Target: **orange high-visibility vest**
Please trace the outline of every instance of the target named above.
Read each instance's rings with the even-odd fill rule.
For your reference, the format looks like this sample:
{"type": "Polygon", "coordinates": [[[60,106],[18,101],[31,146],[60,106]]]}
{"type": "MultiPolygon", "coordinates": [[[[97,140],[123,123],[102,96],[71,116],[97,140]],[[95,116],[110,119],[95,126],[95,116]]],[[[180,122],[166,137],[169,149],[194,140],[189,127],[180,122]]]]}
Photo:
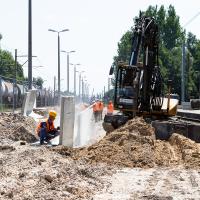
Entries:
{"type": "MultiPolygon", "coordinates": [[[[55,130],[54,124],[52,121],[51,125],[48,120],[48,119],[45,121],[46,125],[46,130],[47,132],[51,132],[51,131],[55,130]]],[[[40,135],[40,131],[42,127],[42,123],[43,123],[45,122],[40,122],[37,127],[36,129],[36,133],[37,133],[39,137],[40,135]]]]}
{"type": "Polygon", "coordinates": [[[93,106],[93,112],[96,112],[98,110],[97,107],[97,103],[94,103],[93,106]]]}
{"type": "Polygon", "coordinates": [[[104,105],[101,101],[99,104],[99,107],[100,111],[103,111],[104,105]]]}
{"type": "Polygon", "coordinates": [[[112,102],[111,104],[110,102],[107,106],[107,113],[113,113],[114,109],[112,102]]]}
{"type": "Polygon", "coordinates": [[[97,104],[97,111],[100,111],[100,102],[99,101],[95,104],[97,104]]]}

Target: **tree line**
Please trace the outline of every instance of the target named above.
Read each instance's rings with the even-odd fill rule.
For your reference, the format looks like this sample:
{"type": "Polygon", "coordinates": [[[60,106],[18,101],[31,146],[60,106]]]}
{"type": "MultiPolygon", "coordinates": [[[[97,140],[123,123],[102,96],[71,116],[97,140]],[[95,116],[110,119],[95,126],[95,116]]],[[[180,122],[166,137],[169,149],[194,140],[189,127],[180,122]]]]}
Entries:
{"type": "MultiPolygon", "coordinates": [[[[0,76],[4,77],[9,80],[14,79],[16,78],[19,83],[23,82],[26,83],[28,82],[28,78],[24,76],[22,65],[18,62],[17,63],[16,67],[15,64],[15,60],[11,53],[9,51],[5,50],[3,50],[0,46],[0,76]]],[[[42,88],[44,81],[41,77],[33,77],[33,83],[36,88],[42,88]]],[[[0,42],[3,37],[1,33],[0,35],[0,42]]]]}
{"type": "MultiPolygon", "coordinates": [[[[147,10],[142,12],[145,16],[153,17],[156,21],[158,25],[159,29],[159,64],[160,66],[164,84],[165,92],[167,92],[167,83],[169,79],[172,80],[172,92],[177,94],[181,97],[181,73],[182,51],[182,45],[185,40],[186,47],[186,54],[185,75],[184,73],[186,88],[185,92],[186,94],[186,100],[193,98],[199,98],[200,94],[200,40],[196,38],[194,34],[189,31],[188,35],[180,24],[179,17],[176,13],[174,6],[170,5],[167,9],[163,5],[158,8],[158,6],[149,6],[147,10]]],[[[133,27],[132,27],[123,35],[118,43],[118,47],[117,54],[113,59],[113,65],[117,66],[118,62],[121,61],[128,63],[130,58],[131,53],[131,40],[133,31],[133,27]]],[[[134,20],[137,18],[135,16],[134,20]]]]}

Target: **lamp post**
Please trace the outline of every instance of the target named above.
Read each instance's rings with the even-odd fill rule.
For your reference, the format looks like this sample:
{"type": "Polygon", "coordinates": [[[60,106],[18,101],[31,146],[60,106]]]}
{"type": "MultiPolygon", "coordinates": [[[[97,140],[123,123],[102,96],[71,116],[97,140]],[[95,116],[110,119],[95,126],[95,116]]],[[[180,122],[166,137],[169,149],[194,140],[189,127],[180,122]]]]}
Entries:
{"type": "Polygon", "coordinates": [[[85,72],[86,71],[79,71],[79,101],[81,98],[81,74],[85,72]]]}
{"type": "MultiPolygon", "coordinates": [[[[185,100],[185,62],[186,64],[185,59],[185,54],[186,56],[185,49],[185,40],[184,38],[182,45],[182,55],[181,70],[181,101],[184,102],[185,100]]],[[[188,25],[196,18],[200,15],[200,12],[199,12],[189,20],[183,27],[184,28],[188,25]]]]}
{"type": "Polygon", "coordinates": [[[48,31],[55,32],[57,33],[58,37],[58,96],[60,100],[60,33],[65,32],[70,30],[68,29],[64,29],[60,31],[57,31],[52,29],[48,29],[48,31]]]}
{"type": "Polygon", "coordinates": [[[77,70],[76,72],[76,66],[79,66],[80,64],[81,63],[75,64],[70,63],[70,65],[73,65],[74,67],[74,95],[76,98],[76,74],[77,70]]]}
{"type": "MultiPolygon", "coordinates": [[[[21,65],[21,67],[25,65],[24,64],[28,62],[28,89],[32,89],[32,84],[33,86],[32,79],[32,67],[33,69],[32,62],[32,57],[38,57],[36,56],[32,56],[32,52],[31,46],[29,46],[29,51],[31,51],[31,52],[28,53],[28,55],[18,55],[17,53],[17,49],[15,49],[15,65],[14,63],[15,67],[13,83],[13,113],[14,113],[16,106],[17,100],[16,96],[17,78],[17,68],[18,70],[17,63],[17,58],[20,57],[28,57],[28,60],[24,63],[21,65]],[[30,59],[30,55],[31,57],[31,62],[30,59]]],[[[31,5],[31,0],[29,3],[29,8],[31,5]]],[[[31,9],[30,7],[29,9],[31,9]]],[[[31,38],[31,35],[30,36],[31,38]]]]}
{"type": "Polygon", "coordinates": [[[28,9],[28,89],[32,89],[32,2],[33,1],[29,0],[28,9]]]}
{"type": "Polygon", "coordinates": [[[69,73],[69,55],[70,53],[74,53],[76,51],[73,50],[68,52],[63,50],[61,52],[68,54],[67,55],[67,92],[69,95],[69,76],[70,78],[69,73]]]}
{"type": "Polygon", "coordinates": [[[85,99],[86,95],[86,88],[87,80],[85,75],[83,80],[82,78],[82,98],[83,102],[84,102],[86,98],[85,99]]]}

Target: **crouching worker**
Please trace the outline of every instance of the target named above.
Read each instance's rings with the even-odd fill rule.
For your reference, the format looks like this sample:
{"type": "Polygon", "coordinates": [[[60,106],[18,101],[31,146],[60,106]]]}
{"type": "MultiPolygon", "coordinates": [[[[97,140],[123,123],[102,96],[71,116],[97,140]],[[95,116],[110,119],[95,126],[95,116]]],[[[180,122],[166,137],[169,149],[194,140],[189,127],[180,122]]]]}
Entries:
{"type": "Polygon", "coordinates": [[[54,121],[56,117],[57,114],[56,111],[52,110],[50,111],[49,112],[49,116],[47,120],[43,122],[40,122],[37,127],[36,131],[38,135],[40,138],[40,144],[43,145],[45,143],[49,143],[49,141],[59,135],[60,135],[59,127],[56,129],[54,126],[54,121]]]}

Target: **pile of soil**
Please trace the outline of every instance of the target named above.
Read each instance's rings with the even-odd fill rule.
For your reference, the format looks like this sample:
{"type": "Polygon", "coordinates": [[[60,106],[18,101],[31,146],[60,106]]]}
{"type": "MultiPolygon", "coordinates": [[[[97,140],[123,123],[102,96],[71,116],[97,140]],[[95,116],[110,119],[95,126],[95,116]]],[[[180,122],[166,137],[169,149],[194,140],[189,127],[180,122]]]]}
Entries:
{"type": "Polygon", "coordinates": [[[28,142],[33,142],[37,139],[34,134],[36,125],[35,121],[29,117],[24,117],[19,114],[5,113],[1,113],[0,116],[0,189],[0,199],[22,199],[26,200],[45,199],[58,199],[62,200],[67,199],[71,200],[80,199],[89,199],[96,192],[100,191],[105,186],[103,181],[99,177],[106,175],[112,174],[114,170],[104,165],[92,166],[80,161],[75,161],[69,157],[67,158],[51,150],[51,147],[45,146],[33,146],[28,142]]]}
{"type": "MultiPolygon", "coordinates": [[[[136,118],[130,121],[124,126],[106,136],[99,142],[89,147],[75,149],[59,146],[54,148],[45,146],[32,146],[27,143],[35,140],[34,132],[36,124],[32,118],[26,117],[16,114],[0,113],[0,177],[0,199],[25,199],[29,200],[42,199],[67,199],[71,200],[80,199],[91,199],[94,194],[100,193],[109,186],[113,182],[108,180],[120,167],[140,167],[144,168],[158,166],[170,166],[179,164],[183,164],[187,167],[200,167],[200,148],[198,144],[184,137],[177,134],[173,134],[169,141],[163,141],[155,140],[154,129],[141,118],[136,118]],[[28,141],[24,143],[17,140],[23,140],[28,141]],[[5,140],[13,141],[10,143],[5,140]]],[[[191,179],[195,184],[195,179],[191,179]]]]}
{"type": "Polygon", "coordinates": [[[33,108],[33,112],[39,115],[46,117],[48,116],[48,110],[43,108],[44,109],[40,108],[33,108]]]}
{"type": "Polygon", "coordinates": [[[69,158],[67,159],[46,147],[45,146],[33,147],[28,144],[22,145],[18,142],[16,142],[11,145],[3,145],[0,149],[0,199],[27,199],[31,200],[40,199],[58,199],[62,200],[67,199],[71,200],[80,199],[90,199],[90,196],[104,187],[103,182],[98,178],[107,174],[111,174],[113,169],[108,171],[105,166],[101,165],[96,166],[92,166],[79,162],[75,162],[69,158]]]}
{"type": "Polygon", "coordinates": [[[174,133],[169,141],[165,141],[155,140],[154,128],[149,124],[146,123],[143,119],[139,117],[129,121],[122,127],[112,132],[106,136],[99,142],[89,147],[75,150],[63,147],[58,147],[54,149],[63,155],[70,156],[77,160],[82,160],[86,162],[91,164],[106,163],[110,165],[113,165],[125,167],[143,167],[141,168],[160,166],[170,166],[174,165],[183,164],[189,167],[200,167],[200,145],[178,134],[174,133]]]}
{"type": "Polygon", "coordinates": [[[19,114],[5,113],[0,113],[0,139],[1,141],[6,139],[7,140],[17,141],[21,140],[25,141],[29,143],[37,141],[36,135],[35,134],[36,122],[30,117],[25,117],[19,114]]]}

